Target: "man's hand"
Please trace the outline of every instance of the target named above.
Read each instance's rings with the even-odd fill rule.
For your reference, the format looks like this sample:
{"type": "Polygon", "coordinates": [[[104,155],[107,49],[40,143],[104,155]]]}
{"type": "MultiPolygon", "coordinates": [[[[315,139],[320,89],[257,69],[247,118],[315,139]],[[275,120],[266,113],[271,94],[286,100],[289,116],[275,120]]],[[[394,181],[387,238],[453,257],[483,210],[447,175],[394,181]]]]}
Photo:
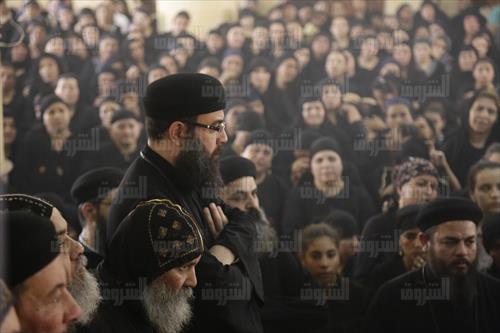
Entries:
{"type": "Polygon", "coordinates": [[[203,209],[203,215],[208,225],[210,231],[214,239],[217,239],[219,235],[223,230],[225,225],[229,222],[221,207],[210,202],[209,206],[203,209]]]}
{"type": "MultiPolygon", "coordinates": [[[[225,225],[229,222],[221,207],[210,202],[209,206],[203,209],[203,215],[208,225],[210,231],[216,240],[224,228],[225,225]]],[[[228,265],[232,264],[235,260],[235,255],[227,247],[220,245],[214,245],[208,251],[214,256],[224,265],[228,265]]]]}

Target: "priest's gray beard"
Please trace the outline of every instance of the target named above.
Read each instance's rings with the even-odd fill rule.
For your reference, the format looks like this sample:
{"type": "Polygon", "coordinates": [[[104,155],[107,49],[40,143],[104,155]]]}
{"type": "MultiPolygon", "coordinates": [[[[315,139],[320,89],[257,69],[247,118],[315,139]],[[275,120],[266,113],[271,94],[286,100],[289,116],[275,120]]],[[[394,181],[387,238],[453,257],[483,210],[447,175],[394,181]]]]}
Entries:
{"type": "Polygon", "coordinates": [[[69,286],[69,291],[77,303],[82,309],[82,314],[77,323],[85,324],[89,323],[92,319],[102,299],[97,280],[86,268],[87,260],[85,256],[81,255],[78,264],[75,274],[73,274],[73,278],[71,283],[69,286]]]}
{"type": "Polygon", "coordinates": [[[179,333],[189,323],[192,316],[191,305],[188,303],[193,296],[193,292],[191,288],[184,288],[179,291],[172,291],[169,287],[164,285],[163,282],[157,283],[154,282],[143,290],[143,304],[149,319],[155,328],[161,333],[179,333]]]}

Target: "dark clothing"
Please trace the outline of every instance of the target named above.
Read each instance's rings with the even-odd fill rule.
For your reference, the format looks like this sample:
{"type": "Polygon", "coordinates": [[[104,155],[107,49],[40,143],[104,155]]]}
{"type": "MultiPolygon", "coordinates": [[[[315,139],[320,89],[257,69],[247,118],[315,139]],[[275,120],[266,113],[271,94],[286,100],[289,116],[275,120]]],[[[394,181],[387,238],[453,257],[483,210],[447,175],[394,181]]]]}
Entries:
{"type": "Polygon", "coordinates": [[[344,188],[334,197],[327,197],[311,183],[304,184],[294,188],[291,192],[286,202],[282,220],[282,232],[286,235],[290,235],[296,230],[298,230],[327,216],[333,210],[338,209],[343,210],[353,215],[356,219],[358,223],[358,227],[360,230],[368,218],[374,214],[375,210],[368,193],[362,188],[352,184],[346,179],[344,183],[344,188]]]}
{"type": "Polygon", "coordinates": [[[278,134],[292,127],[297,119],[298,111],[298,104],[299,88],[297,82],[292,83],[284,90],[279,89],[272,81],[269,90],[265,95],[263,102],[265,106],[265,112],[264,116],[267,128],[272,134],[278,134]]]}
{"type": "Polygon", "coordinates": [[[156,198],[166,198],[180,205],[191,213],[204,232],[204,238],[207,250],[216,244],[224,246],[231,250],[239,260],[234,264],[224,266],[213,256],[208,251],[203,254],[196,268],[198,284],[194,291],[195,298],[193,324],[189,332],[199,332],[203,330],[214,332],[262,332],[259,308],[263,300],[262,280],[258,260],[251,248],[256,234],[255,225],[250,221],[250,217],[239,210],[230,208],[218,199],[211,198],[199,189],[190,189],[178,170],[155,152],[146,146],[127,171],[119,187],[118,194],[110,210],[109,222],[107,226],[108,246],[112,236],[123,219],[140,201],[156,198]],[[220,204],[229,222],[216,240],[213,239],[207,225],[202,217],[202,209],[210,202],[220,204]],[[207,291],[225,290],[229,286],[243,292],[243,298],[222,300],[215,295],[209,295],[207,291]]]}
{"type": "Polygon", "coordinates": [[[369,277],[366,281],[366,284],[370,291],[370,295],[373,295],[378,289],[381,285],[393,279],[398,276],[402,275],[407,272],[403,262],[402,257],[396,253],[391,255],[383,262],[379,265],[375,266],[369,275],[369,277]]]}
{"type": "Polygon", "coordinates": [[[485,272],[489,275],[495,278],[500,280],[500,269],[496,269],[495,271],[495,267],[494,264],[485,272]]]}
{"type": "MultiPolygon", "coordinates": [[[[365,283],[365,279],[370,281],[372,271],[378,266],[382,264],[388,256],[399,250],[393,246],[391,250],[395,252],[385,252],[386,248],[382,248],[382,242],[384,241],[395,242],[396,218],[396,210],[392,209],[387,212],[376,215],[369,219],[363,229],[360,240],[360,245],[359,250],[356,256],[356,260],[354,272],[354,277],[365,283]]],[[[391,244],[399,244],[399,237],[396,242],[391,244]]]]}
{"type": "Polygon", "coordinates": [[[464,332],[491,333],[500,331],[500,281],[478,272],[473,284],[477,289],[470,306],[463,301],[458,301],[454,286],[454,280],[437,278],[431,271],[429,267],[425,266],[421,269],[412,271],[396,278],[384,284],[377,292],[368,311],[368,319],[366,325],[366,332],[381,332],[385,333],[398,332],[464,332]]]}
{"type": "Polygon", "coordinates": [[[332,295],[337,295],[334,293],[340,290],[343,297],[334,298],[327,301],[327,303],[329,310],[329,320],[328,329],[324,332],[332,332],[349,333],[362,332],[363,325],[363,321],[368,303],[368,292],[364,287],[351,279],[344,277],[338,276],[336,284],[333,287],[334,290],[332,295]]]}
{"type": "Polygon", "coordinates": [[[97,110],[91,107],[82,104],[78,104],[72,117],[70,123],[70,128],[73,133],[80,133],[82,132],[87,134],[97,130],[101,122],[98,114],[97,110]]]}
{"type": "Polygon", "coordinates": [[[20,192],[32,194],[44,192],[52,192],[67,200],[70,200],[69,195],[70,189],[74,181],[79,175],[79,167],[81,163],[81,152],[76,144],[78,140],[75,136],[70,136],[65,142],[61,151],[52,150],[51,139],[43,126],[38,126],[28,132],[24,141],[20,143],[19,149],[16,160],[14,163],[14,173],[12,178],[13,184],[20,192]]]}
{"type": "Polygon", "coordinates": [[[87,269],[91,271],[95,271],[100,262],[104,259],[103,256],[102,256],[86,245],[82,243],[81,243],[84,249],[84,255],[86,256],[87,260],[87,269]]]}
{"type": "Polygon", "coordinates": [[[271,174],[266,177],[262,183],[257,185],[257,193],[259,200],[260,205],[266,214],[266,216],[270,222],[273,227],[277,228],[281,223],[281,216],[285,202],[287,190],[286,185],[278,178],[275,175],[271,174]]]}
{"type": "Polygon", "coordinates": [[[84,170],[90,170],[95,168],[106,167],[115,167],[121,170],[125,171],[131,164],[139,155],[140,149],[138,148],[131,154],[128,156],[123,156],[113,142],[108,142],[103,145],[98,151],[90,154],[89,158],[87,158],[84,164],[84,170]]]}
{"type": "Polygon", "coordinates": [[[263,255],[259,260],[261,265],[264,290],[266,297],[263,308],[261,310],[264,332],[305,332],[316,331],[326,326],[328,313],[325,307],[317,306],[316,302],[303,300],[300,297],[300,290],[303,286],[303,270],[294,254],[280,248],[275,256],[271,253],[263,255]]]}
{"type": "Polygon", "coordinates": [[[83,327],[77,327],[77,333],[91,333],[95,332],[104,333],[155,333],[156,331],[147,317],[146,313],[141,301],[137,299],[123,299],[117,295],[128,295],[134,291],[138,294],[142,291],[140,285],[122,285],[113,283],[113,278],[109,277],[105,271],[100,269],[102,265],[98,267],[98,276],[100,283],[101,294],[104,296],[104,300],[100,304],[95,316],[90,324],[83,327]],[[124,292],[120,294],[117,292],[124,292]]]}
{"type": "Polygon", "coordinates": [[[476,148],[471,145],[467,131],[463,129],[459,129],[444,142],[443,152],[444,152],[452,170],[460,182],[462,186],[465,186],[467,177],[470,167],[481,159],[489,145],[495,140],[494,136],[499,134],[493,132],[496,130],[494,125],[489,138],[483,148],[476,148]]]}

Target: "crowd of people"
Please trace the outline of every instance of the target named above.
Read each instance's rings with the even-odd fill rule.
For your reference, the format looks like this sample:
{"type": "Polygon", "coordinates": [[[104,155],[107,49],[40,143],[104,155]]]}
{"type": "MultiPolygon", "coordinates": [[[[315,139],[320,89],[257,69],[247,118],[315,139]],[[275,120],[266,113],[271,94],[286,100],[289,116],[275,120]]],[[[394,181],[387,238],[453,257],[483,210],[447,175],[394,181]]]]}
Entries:
{"type": "Polygon", "coordinates": [[[188,10],[176,13],[169,31],[160,31],[150,5],[131,8],[126,0],[102,0],[94,7],[75,11],[71,0],[49,0],[46,8],[35,0],[27,0],[15,8],[0,0],[0,40],[9,47],[1,48],[4,153],[10,163],[2,161],[0,205],[2,241],[0,264],[0,333],[113,332],[173,333],[210,331],[237,332],[500,332],[500,78],[500,5],[467,0],[456,0],[457,14],[450,16],[433,1],[423,0],[417,9],[405,3],[392,15],[372,9],[370,1],[283,1],[263,14],[257,0],[242,1],[237,20],[209,28],[204,36],[190,34],[191,18],[188,10]]]}

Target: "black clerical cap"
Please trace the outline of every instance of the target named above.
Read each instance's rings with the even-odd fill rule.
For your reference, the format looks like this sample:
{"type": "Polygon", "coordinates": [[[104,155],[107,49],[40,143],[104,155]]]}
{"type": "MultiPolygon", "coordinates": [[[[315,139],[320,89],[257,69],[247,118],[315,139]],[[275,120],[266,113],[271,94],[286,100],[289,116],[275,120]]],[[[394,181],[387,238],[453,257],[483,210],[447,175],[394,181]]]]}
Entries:
{"type": "Polygon", "coordinates": [[[224,183],[226,185],[237,179],[244,177],[256,177],[256,169],[254,164],[251,160],[238,156],[229,156],[220,160],[219,169],[220,167],[220,173],[224,183]]]}
{"type": "Polygon", "coordinates": [[[482,213],[478,206],[470,200],[468,199],[457,197],[450,197],[446,198],[439,198],[425,205],[421,210],[417,217],[416,224],[423,232],[434,226],[451,221],[471,221],[477,225],[482,218],[482,213]]]}
{"type": "Polygon", "coordinates": [[[0,209],[3,211],[25,211],[30,212],[42,217],[50,218],[52,214],[54,206],[49,203],[39,198],[30,195],[22,194],[4,194],[0,196],[0,209]]]}
{"type": "Polygon", "coordinates": [[[144,100],[145,111],[146,115],[150,117],[167,121],[173,121],[221,110],[225,109],[225,95],[224,88],[219,80],[209,75],[198,73],[181,73],[167,76],[155,81],[148,86],[144,100]]]}
{"type": "Polygon", "coordinates": [[[41,270],[55,259],[60,254],[60,246],[55,229],[52,223],[48,218],[42,217],[26,211],[16,211],[14,212],[2,213],[2,220],[6,223],[7,245],[6,251],[7,259],[7,277],[6,281],[9,288],[13,288],[41,270]]]}
{"type": "Polygon", "coordinates": [[[98,199],[102,199],[113,189],[119,186],[124,174],[120,169],[112,167],[104,167],[90,170],[78,177],[73,184],[70,191],[73,201],[78,204],[98,199]]]}
{"type": "Polygon", "coordinates": [[[107,255],[103,263],[102,269],[110,274],[116,279],[123,282],[136,282],[140,279],[145,278],[149,284],[159,276],[173,268],[182,266],[201,255],[205,249],[202,231],[190,212],[184,209],[178,204],[166,199],[155,199],[139,203],[136,207],[122,222],[111,239],[107,255]]]}

